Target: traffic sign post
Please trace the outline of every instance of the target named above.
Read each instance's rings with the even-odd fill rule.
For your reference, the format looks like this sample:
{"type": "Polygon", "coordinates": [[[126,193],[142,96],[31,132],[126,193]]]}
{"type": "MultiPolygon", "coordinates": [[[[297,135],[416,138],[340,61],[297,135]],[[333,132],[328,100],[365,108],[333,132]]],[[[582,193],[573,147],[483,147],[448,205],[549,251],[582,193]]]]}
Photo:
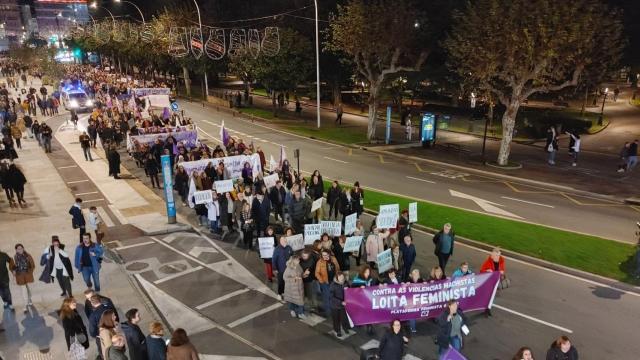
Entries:
{"type": "Polygon", "coordinates": [[[163,179],[164,191],[167,214],[169,224],[176,224],[176,208],[173,193],[172,168],[171,168],[170,155],[161,155],[161,164],[163,179]]]}

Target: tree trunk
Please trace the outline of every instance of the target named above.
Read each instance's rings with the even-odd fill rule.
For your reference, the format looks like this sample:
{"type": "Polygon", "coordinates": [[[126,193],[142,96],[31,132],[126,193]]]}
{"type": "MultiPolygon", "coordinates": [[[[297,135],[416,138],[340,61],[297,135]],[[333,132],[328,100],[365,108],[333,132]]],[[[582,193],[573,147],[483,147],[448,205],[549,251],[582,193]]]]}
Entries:
{"type": "Polygon", "coordinates": [[[191,97],[191,86],[189,76],[189,72],[186,66],[183,66],[183,74],[184,78],[187,97],[191,97]]]}
{"type": "Polygon", "coordinates": [[[332,82],[332,90],[333,104],[336,108],[341,102],[342,104],[341,95],[341,87],[339,83],[338,82],[334,82],[333,84],[332,82]]]}
{"type": "Polygon", "coordinates": [[[489,128],[492,128],[493,124],[492,125],[494,114],[494,108],[495,106],[493,102],[490,102],[489,105],[488,118],[489,116],[489,128]]]}
{"type": "Polygon", "coordinates": [[[508,163],[510,152],[510,147],[513,136],[513,132],[515,125],[515,121],[516,117],[520,104],[518,101],[512,101],[507,107],[502,119],[503,134],[497,161],[499,166],[506,166],[508,163]]]}
{"type": "Polygon", "coordinates": [[[369,91],[369,106],[368,121],[367,138],[371,143],[376,137],[376,128],[377,117],[378,95],[379,89],[382,85],[378,84],[371,83],[369,91]]]}
{"type": "Polygon", "coordinates": [[[583,116],[585,111],[588,100],[588,92],[589,88],[587,86],[585,89],[585,94],[583,103],[581,109],[581,116],[583,116]]]}

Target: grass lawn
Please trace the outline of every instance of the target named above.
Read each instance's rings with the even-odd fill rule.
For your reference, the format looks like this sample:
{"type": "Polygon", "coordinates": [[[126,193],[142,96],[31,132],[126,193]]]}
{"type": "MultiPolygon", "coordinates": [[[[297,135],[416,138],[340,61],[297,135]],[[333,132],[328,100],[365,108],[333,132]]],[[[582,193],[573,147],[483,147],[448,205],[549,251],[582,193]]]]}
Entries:
{"type": "Polygon", "coordinates": [[[276,120],[279,118],[274,117],[273,112],[271,109],[265,109],[253,107],[249,108],[242,108],[241,107],[240,112],[247,115],[251,115],[262,118],[268,120],[276,120]]]}
{"type": "Polygon", "coordinates": [[[368,141],[365,133],[360,129],[341,127],[323,127],[319,129],[311,125],[307,126],[303,125],[287,125],[288,130],[300,135],[313,137],[317,139],[328,140],[343,143],[353,144],[358,143],[364,143],[368,141]]]}
{"type": "MultiPolygon", "coordinates": [[[[554,263],[638,285],[640,282],[631,276],[634,261],[635,247],[630,244],[626,244],[593,236],[589,236],[551,228],[504,219],[450,207],[418,201],[418,224],[438,229],[445,223],[451,223],[457,235],[519,253],[542,259],[554,263]]],[[[379,205],[399,203],[401,209],[408,208],[408,203],[415,201],[406,197],[396,196],[365,189],[365,208],[378,212],[379,205]]],[[[331,186],[327,180],[326,185],[331,186]]]]}

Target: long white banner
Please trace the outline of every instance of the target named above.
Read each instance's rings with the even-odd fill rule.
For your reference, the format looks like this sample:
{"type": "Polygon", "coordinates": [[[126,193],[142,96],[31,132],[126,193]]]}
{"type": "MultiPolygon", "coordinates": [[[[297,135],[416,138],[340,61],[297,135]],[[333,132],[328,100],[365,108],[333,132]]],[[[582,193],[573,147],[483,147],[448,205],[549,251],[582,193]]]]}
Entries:
{"type": "Polygon", "coordinates": [[[220,162],[224,162],[225,174],[225,179],[234,179],[242,177],[242,170],[244,167],[245,163],[249,163],[252,168],[253,177],[255,178],[258,173],[262,172],[259,154],[254,154],[252,155],[240,155],[220,158],[204,159],[196,161],[182,162],[181,164],[189,176],[194,170],[199,172],[203,171],[209,163],[213,163],[214,167],[217,167],[220,162]]]}

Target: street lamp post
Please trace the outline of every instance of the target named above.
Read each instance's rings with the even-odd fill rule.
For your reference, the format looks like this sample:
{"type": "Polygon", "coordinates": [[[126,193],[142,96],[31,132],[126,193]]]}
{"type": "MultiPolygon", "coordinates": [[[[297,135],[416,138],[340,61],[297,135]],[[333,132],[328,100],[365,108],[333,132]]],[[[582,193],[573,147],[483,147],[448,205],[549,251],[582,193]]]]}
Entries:
{"type": "Polygon", "coordinates": [[[598,124],[600,127],[603,123],[603,118],[604,110],[606,99],[608,95],[608,88],[605,88],[603,100],[601,110],[601,112],[598,119],[598,124]]]}
{"type": "Polygon", "coordinates": [[[112,20],[114,27],[116,26],[116,22],[113,13],[106,8],[101,6],[98,6],[96,2],[93,2],[90,7],[91,7],[95,9],[99,8],[103,9],[108,12],[112,20]]]}
{"type": "Polygon", "coordinates": [[[141,10],[138,6],[133,3],[129,1],[123,0],[113,0],[117,3],[127,3],[135,7],[139,13],[141,17],[143,25],[144,23],[145,25],[145,21],[144,16],[141,10]]]}
{"type": "MultiPolygon", "coordinates": [[[[201,46],[205,47],[204,46],[203,32],[202,25],[200,9],[196,0],[193,0],[197,10],[198,16],[198,21],[200,30],[200,34],[201,46]]],[[[208,83],[208,78],[206,68],[204,70],[205,96],[205,101],[208,101],[209,92],[208,83]]]]}
{"type": "Polygon", "coordinates": [[[315,10],[315,31],[316,53],[316,78],[317,84],[316,88],[317,106],[317,128],[320,128],[321,117],[320,116],[320,95],[321,97],[320,88],[320,64],[319,53],[320,55],[319,46],[319,37],[318,2],[317,0],[314,0],[315,10]]]}

